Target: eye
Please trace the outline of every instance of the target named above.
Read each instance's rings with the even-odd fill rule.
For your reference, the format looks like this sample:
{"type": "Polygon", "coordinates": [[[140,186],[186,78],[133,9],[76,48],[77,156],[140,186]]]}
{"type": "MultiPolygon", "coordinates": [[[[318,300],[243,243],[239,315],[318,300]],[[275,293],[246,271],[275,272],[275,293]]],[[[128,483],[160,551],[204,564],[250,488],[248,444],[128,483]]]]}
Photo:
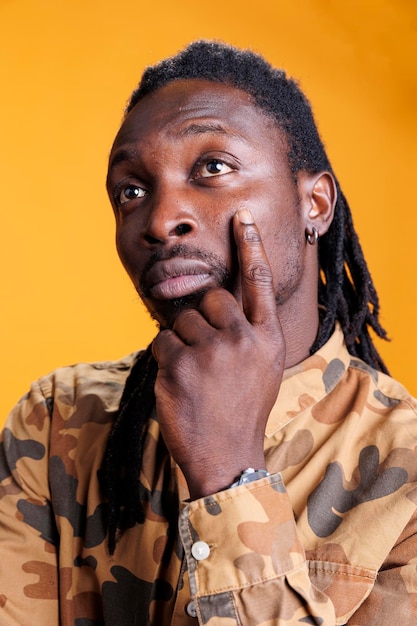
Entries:
{"type": "Polygon", "coordinates": [[[122,205],[129,201],[134,200],[138,198],[144,197],[146,194],[146,190],[141,187],[137,185],[132,184],[128,184],[121,188],[117,189],[115,193],[115,197],[118,203],[122,205]]]}
{"type": "Polygon", "coordinates": [[[199,172],[199,177],[212,177],[218,175],[226,174],[234,170],[223,161],[218,159],[212,159],[200,165],[199,172]]]}

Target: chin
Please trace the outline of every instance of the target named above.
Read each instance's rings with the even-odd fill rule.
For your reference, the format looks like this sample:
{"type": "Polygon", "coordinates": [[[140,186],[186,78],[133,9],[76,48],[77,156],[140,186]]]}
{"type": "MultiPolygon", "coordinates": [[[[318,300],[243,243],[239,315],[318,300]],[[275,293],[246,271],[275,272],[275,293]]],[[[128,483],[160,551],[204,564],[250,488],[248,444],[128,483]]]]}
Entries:
{"type": "Polygon", "coordinates": [[[198,309],[201,299],[208,290],[204,290],[185,296],[169,300],[150,301],[144,298],[143,301],[151,316],[158,324],[158,325],[161,330],[173,328],[177,316],[183,311],[189,309],[198,309]]]}

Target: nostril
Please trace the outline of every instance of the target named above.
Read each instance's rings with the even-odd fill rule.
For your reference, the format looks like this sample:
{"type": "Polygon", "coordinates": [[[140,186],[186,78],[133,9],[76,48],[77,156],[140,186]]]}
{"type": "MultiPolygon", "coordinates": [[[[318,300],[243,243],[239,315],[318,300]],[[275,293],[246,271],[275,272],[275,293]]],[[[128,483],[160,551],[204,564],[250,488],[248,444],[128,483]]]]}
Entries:
{"type": "Polygon", "coordinates": [[[175,229],[176,232],[178,236],[181,236],[186,234],[191,231],[191,226],[187,224],[179,224],[175,229]]]}

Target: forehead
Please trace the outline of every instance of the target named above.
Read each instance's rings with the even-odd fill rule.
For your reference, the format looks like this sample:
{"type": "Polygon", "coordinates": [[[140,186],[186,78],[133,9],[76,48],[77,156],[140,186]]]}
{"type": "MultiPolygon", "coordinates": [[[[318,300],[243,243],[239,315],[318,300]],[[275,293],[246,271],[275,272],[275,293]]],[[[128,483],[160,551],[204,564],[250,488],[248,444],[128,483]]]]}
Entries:
{"type": "Polygon", "coordinates": [[[233,137],[247,143],[266,143],[271,148],[287,149],[284,135],[274,120],[259,108],[248,93],[231,85],[203,80],[188,79],[174,81],[141,99],[129,113],[125,119],[115,139],[110,156],[111,163],[119,149],[140,142],[153,142],[165,139],[170,140],[208,133],[233,137]]]}

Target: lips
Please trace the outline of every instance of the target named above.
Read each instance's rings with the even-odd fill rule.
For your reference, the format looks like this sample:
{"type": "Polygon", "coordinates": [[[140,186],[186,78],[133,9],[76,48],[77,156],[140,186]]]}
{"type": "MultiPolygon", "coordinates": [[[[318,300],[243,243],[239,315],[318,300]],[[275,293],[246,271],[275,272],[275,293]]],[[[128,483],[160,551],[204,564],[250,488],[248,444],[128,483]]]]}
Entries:
{"type": "Polygon", "coordinates": [[[152,297],[158,299],[169,299],[180,298],[202,290],[207,288],[214,284],[214,281],[211,269],[206,263],[191,259],[176,258],[162,261],[157,261],[147,273],[146,278],[147,290],[152,297]]]}

